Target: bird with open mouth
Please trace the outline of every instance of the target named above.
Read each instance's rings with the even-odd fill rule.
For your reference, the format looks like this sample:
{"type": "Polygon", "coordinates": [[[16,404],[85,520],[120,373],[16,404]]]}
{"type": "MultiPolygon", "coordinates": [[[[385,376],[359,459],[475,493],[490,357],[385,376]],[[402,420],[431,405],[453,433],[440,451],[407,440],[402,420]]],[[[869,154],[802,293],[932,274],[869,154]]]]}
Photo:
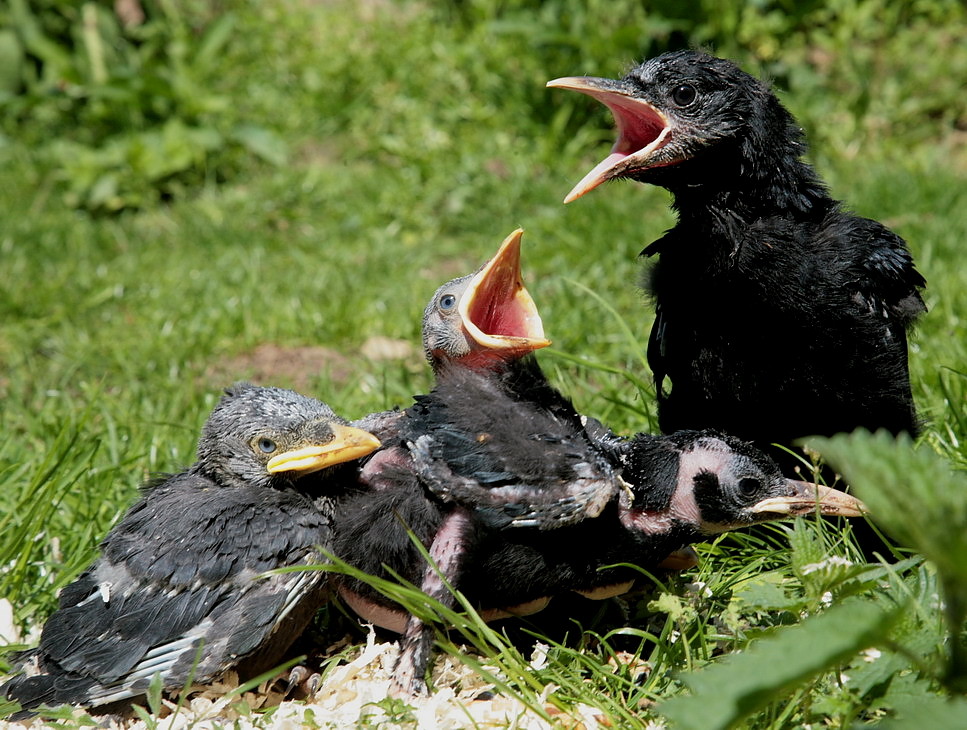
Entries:
{"type": "MultiPolygon", "coordinates": [[[[480,522],[496,529],[532,526],[549,530],[597,515],[622,485],[609,458],[585,430],[585,421],[561,393],[550,386],[531,353],[549,344],[538,311],[522,281],[520,265],[521,230],[505,238],[496,255],[475,272],[446,283],[435,292],[423,314],[423,345],[437,385],[392,421],[391,427],[375,429],[385,445],[363,465],[360,480],[366,488],[340,503],[340,520],[346,520],[336,539],[336,554],[367,572],[383,572],[382,546],[405,553],[409,570],[423,574],[417,582],[428,595],[448,603],[452,598],[434,569],[428,566],[405,534],[408,527],[417,533],[447,581],[456,581],[465,552],[459,547],[480,522]]],[[[415,617],[409,617],[394,683],[398,695],[420,693],[433,632],[415,617]]],[[[340,594],[361,615],[380,624],[381,600],[363,581],[341,580],[340,594]]],[[[363,418],[359,423],[387,422],[384,414],[363,418]]]]}
{"type": "MultiPolygon", "coordinates": [[[[424,346],[437,377],[435,388],[404,411],[391,440],[362,468],[364,489],[340,501],[335,553],[354,567],[385,579],[399,574],[438,601],[453,604],[446,584],[459,586],[489,618],[529,614],[544,607],[554,595],[575,591],[594,599],[627,592],[638,573],[634,570],[604,570],[613,563],[630,563],[649,570],[688,566],[688,546],[708,535],[746,525],[813,511],[817,504],[831,514],[858,514],[859,504],[850,497],[811,484],[784,480],[773,462],[751,446],[719,434],[693,433],[660,438],[642,434],[626,441],[580,413],[549,383],[521,341],[544,344],[543,329],[530,296],[521,296],[518,252],[507,258],[506,240],[496,258],[513,262],[511,266],[487,264],[478,273],[443,285],[429,302],[424,319],[424,346]],[[526,323],[527,327],[505,328],[501,336],[511,338],[515,346],[482,354],[494,323],[526,323]],[[425,546],[435,566],[428,566],[407,531],[425,546]],[[501,308],[517,308],[526,302],[522,311],[505,316],[501,308]],[[489,319],[467,322],[482,311],[489,319]],[[673,553],[682,562],[666,565],[673,553]]],[[[429,627],[361,580],[339,579],[339,594],[356,613],[379,626],[403,633],[400,658],[394,673],[394,691],[402,696],[423,693],[432,633],[429,627]]],[[[508,240],[517,248],[519,234],[508,240]]]]}
{"type": "Polygon", "coordinates": [[[657,308],[647,351],[658,397],[660,427],[667,433],[683,429],[717,429],[766,446],[814,434],[829,435],[862,427],[917,434],[919,427],[911,391],[907,358],[907,330],[925,309],[919,290],[925,285],[902,238],[878,222],[851,214],[830,196],[812,168],[801,159],[806,147],[800,127],[767,86],[726,60],[695,51],[676,51],[642,62],[622,78],[566,77],[547,82],[549,87],[576,91],[602,102],[613,114],[618,135],[610,153],[572,188],[564,202],[574,201],[609,180],[626,179],[661,186],[672,192],[678,223],[642,252],[658,258],[648,271],[646,286],[657,308]]]}

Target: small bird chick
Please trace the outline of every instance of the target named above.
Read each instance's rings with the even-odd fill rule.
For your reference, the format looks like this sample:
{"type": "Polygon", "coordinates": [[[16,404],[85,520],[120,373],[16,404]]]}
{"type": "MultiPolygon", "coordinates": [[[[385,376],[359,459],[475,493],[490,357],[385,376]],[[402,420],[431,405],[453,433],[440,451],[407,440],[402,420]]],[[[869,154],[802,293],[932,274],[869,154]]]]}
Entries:
{"type": "MultiPolygon", "coordinates": [[[[621,485],[612,463],[585,431],[584,421],[567,398],[550,386],[531,353],[548,344],[537,309],[522,282],[520,266],[520,229],[505,238],[496,255],[475,273],[452,280],[438,289],[424,310],[423,345],[437,382],[430,394],[418,397],[393,425],[392,435],[379,430],[384,446],[362,468],[361,481],[367,489],[339,504],[348,528],[337,533],[336,553],[367,572],[381,571],[382,556],[377,545],[400,547],[424,575],[418,583],[426,594],[445,603],[453,601],[438,573],[410,546],[406,526],[416,531],[447,583],[457,581],[464,553],[460,547],[477,521],[508,529],[531,526],[552,530],[599,514],[621,485]],[[398,514],[399,500],[416,510],[406,516],[398,514]]],[[[417,617],[409,617],[393,687],[398,695],[421,693],[432,633],[417,617]]],[[[374,591],[362,582],[348,579],[339,581],[341,596],[363,616],[378,623],[382,607],[370,600],[374,591]]]]}
{"type": "Polygon", "coordinates": [[[318,565],[332,540],[333,499],[355,480],[356,469],[350,463],[380,446],[371,434],[349,426],[324,403],[287,390],[240,383],[227,390],[205,423],[198,446],[196,463],[184,471],[147,484],[143,495],[100,544],[100,555],[84,573],[61,592],[58,608],[44,624],[39,646],[20,656],[19,667],[31,670],[0,685],[2,696],[19,702],[23,708],[12,719],[25,718],[39,707],[73,704],[94,708],[139,698],[157,675],[167,693],[214,681],[227,670],[234,669],[244,681],[274,667],[310,621],[322,598],[326,573],[316,570],[264,575],[277,568],[318,565]]]}

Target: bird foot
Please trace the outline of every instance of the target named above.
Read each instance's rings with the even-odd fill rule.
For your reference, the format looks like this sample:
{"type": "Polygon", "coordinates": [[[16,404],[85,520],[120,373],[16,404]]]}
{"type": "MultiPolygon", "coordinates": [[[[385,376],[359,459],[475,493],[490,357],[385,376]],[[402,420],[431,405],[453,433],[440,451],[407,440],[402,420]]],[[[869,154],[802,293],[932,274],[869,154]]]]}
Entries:
{"type": "Polygon", "coordinates": [[[305,699],[313,697],[321,685],[322,681],[321,675],[302,665],[297,665],[291,669],[288,676],[285,690],[283,694],[285,698],[294,698],[305,699]]]}
{"type": "Polygon", "coordinates": [[[404,647],[399,656],[393,671],[390,686],[388,692],[389,696],[397,699],[408,700],[417,697],[429,696],[429,692],[421,670],[426,671],[426,656],[421,662],[411,647],[405,645],[404,639],[404,647]]]}

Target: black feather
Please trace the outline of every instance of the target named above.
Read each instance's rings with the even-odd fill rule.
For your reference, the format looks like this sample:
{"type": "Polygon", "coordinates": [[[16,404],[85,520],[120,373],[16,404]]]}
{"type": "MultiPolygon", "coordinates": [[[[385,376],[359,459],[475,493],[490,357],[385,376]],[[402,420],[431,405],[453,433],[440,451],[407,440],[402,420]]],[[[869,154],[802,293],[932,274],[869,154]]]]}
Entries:
{"type": "MultiPolygon", "coordinates": [[[[774,442],[788,444],[802,436],[850,431],[859,427],[917,434],[919,426],[911,393],[907,361],[907,329],[926,309],[918,291],[925,285],[903,240],[880,223],[853,215],[831,197],[813,169],[801,159],[806,147],[800,127],[767,86],[725,60],[692,51],[678,51],[645,61],[620,80],[588,79],[603,102],[621,97],[624,113],[633,108],[653,126],[660,111],[667,136],[650,152],[635,153],[603,177],[625,177],[666,188],[673,193],[678,223],[642,253],[658,258],[648,271],[645,286],[655,300],[656,314],[647,352],[659,396],[659,422],[664,433],[690,428],[715,428],[764,445],[774,442]],[[694,99],[684,106],[675,101],[674,90],[684,83],[695,89],[694,99]]],[[[636,148],[633,124],[623,131],[615,149],[636,148]]]]}

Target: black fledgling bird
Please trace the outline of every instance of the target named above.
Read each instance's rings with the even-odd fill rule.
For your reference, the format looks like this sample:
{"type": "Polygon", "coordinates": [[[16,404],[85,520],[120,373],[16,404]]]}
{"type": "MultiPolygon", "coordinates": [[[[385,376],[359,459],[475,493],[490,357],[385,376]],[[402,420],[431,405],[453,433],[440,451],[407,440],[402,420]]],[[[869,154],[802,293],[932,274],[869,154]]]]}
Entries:
{"type": "Polygon", "coordinates": [[[800,128],[767,86],[726,60],[691,51],[677,51],[641,63],[620,80],[582,77],[554,79],[547,86],[575,90],[603,102],[613,113],[619,134],[610,155],[587,174],[564,200],[568,203],[608,180],[626,178],[667,188],[673,195],[678,224],[644,250],[644,256],[659,255],[647,282],[657,310],[647,352],[659,397],[659,423],[665,433],[687,428],[714,428],[762,443],[787,442],[801,436],[849,431],[859,427],[917,434],[918,424],[910,388],[907,357],[907,328],[926,309],[918,291],[925,285],[902,239],[878,222],[845,212],[801,157],[806,148],[800,128]]]}
{"type": "MultiPolygon", "coordinates": [[[[816,485],[784,478],[774,461],[749,444],[714,432],[682,432],[668,436],[639,435],[622,443],[621,469],[628,488],[617,493],[598,516],[552,530],[500,527],[465,509],[457,519],[414,478],[395,489],[372,494],[340,518],[337,542],[344,560],[369,573],[388,578],[394,573],[421,586],[438,600],[445,588],[427,583],[423,560],[401,525],[408,526],[422,542],[445,546],[434,555],[446,575],[488,619],[539,612],[555,596],[575,591],[591,599],[608,598],[629,591],[640,572],[622,563],[653,571],[673,552],[717,534],[753,524],[818,511],[830,515],[858,516],[863,506],[849,495],[816,485]],[[456,563],[460,569],[454,573],[446,572],[456,563]]],[[[402,690],[422,690],[422,677],[429,658],[429,642],[420,643],[410,634],[417,623],[395,604],[363,584],[351,584],[341,592],[349,605],[366,620],[404,634],[403,645],[411,648],[398,665],[396,681],[410,681],[402,690]]],[[[436,493],[453,488],[454,476],[443,471],[429,439],[420,439],[413,450],[419,476],[436,493]]],[[[474,387],[481,375],[464,371],[457,379],[468,409],[480,401],[474,387]]],[[[487,476],[492,468],[488,459],[476,461],[487,476]]]]}
{"type": "Polygon", "coordinates": [[[60,594],[58,610],[46,621],[38,648],[24,652],[20,664],[25,673],[10,679],[0,690],[25,708],[16,717],[28,716],[31,709],[68,703],[94,707],[143,696],[153,676],[159,674],[165,691],[181,690],[190,682],[205,685],[230,668],[249,678],[273,667],[310,621],[322,597],[326,573],[316,570],[262,576],[267,570],[319,563],[331,541],[334,496],[355,479],[355,466],[337,466],[366,455],[380,444],[371,434],[348,426],[324,403],[287,390],[242,384],[229,388],[205,424],[198,446],[198,461],[186,471],[154,483],[100,544],[101,556],[60,594]]]}
{"type": "Polygon", "coordinates": [[[670,553],[725,532],[758,523],[819,512],[826,515],[859,516],[865,511],[861,503],[851,496],[822,486],[784,478],[776,462],[749,443],[712,431],[685,431],[665,436],[640,434],[624,443],[622,477],[630,487],[617,495],[599,517],[551,532],[519,530],[486,533],[472,549],[464,570],[468,580],[458,585],[471,601],[487,609],[537,605],[570,590],[597,600],[628,591],[640,573],[631,567],[605,567],[624,563],[654,571],[670,553]]]}
{"type": "MultiPolygon", "coordinates": [[[[462,463],[490,455],[492,472],[476,468],[473,483],[483,490],[463,491],[464,503],[485,511],[505,502],[509,514],[490,513],[490,519],[512,519],[514,526],[556,527],[561,520],[582,520],[584,507],[594,512],[613,494],[611,469],[606,457],[614,435],[595,420],[584,418],[564,395],[550,384],[532,353],[548,344],[537,308],[522,281],[520,250],[523,232],[518,228],[503,241],[496,255],[473,275],[457,278],[439,288],[424,310],[422,333],[424,349],[438,384],[430,398],[417,397],[410,421],[408,444],[427,433],[440,435],[433,449],[460,474],[462,463]],[[478,400],[474,406],[459,394],[469,370],[483,375],[471,386],[478,400]],[[544,444],[544,448],[519,449],[524,433],[544,444]],[[550,448],[572,460],[569,470],[561,471],[550,448]],[[567,518],[559,511],[568,498],[573,499],[567,518]],[[469,442],[487,431],[486,443],[469,442]],[[587,479],[572,469],[586,469],[587,479]],[[541,511],[547,504],[555,517],[541,511]]],[[[437,496],[447,501],[460,502],[461,487],[453,484],[438,491],[437,496]]]]}
{"type": "MultiPolygon", "coordinates": [[[[550,386],[530,352],[548,344],[536,308],[522,281],[520,266],[521,230],[504,240],[497,254],[474,274],[453,280],[438,289],[424,311],[423,344],[437,381],[430,395],[418,397],[393,426],[391,439],[379,432],[385,446],[364,465],[360,481],[381,495],[364,492],[339,512],[373,514],[374,510],[387,519],[374,521],[393,535],[380,538],[386,544],[407,544],[405,525],[428,528],[420,537],[447,580],[453,583],[459,575],[464,552],[459,548],[476,519],[496,528],[534,526],[549,530],[599,514],[621,484],[610,461],[585,432],[584,421],[565,397],[550,386]],[[397,501],[406,500],[417,494],[416,507],[428,509],[429,519],[396,515],[397,501]],[[416,444],[433,457],[414,460],[416,444]],[[431,486],[437,501],[423,491],[431,486]]],[[[405,633],[394,684],[398,694],[420,692],[432,632],[413,616],[405,633]]],[[[419,582],[425,593],[445,602],[452,600],[436,572],[415,554],[424,574],[419,582]]],[[[363,556],[354,546],[367,538],[340,530],[335,552],[380,565],[381,555],[363,556]]],[[[367,590],[360,581],[343,581],[345,597],[352,604],[355,592],[367,590]]]]}

